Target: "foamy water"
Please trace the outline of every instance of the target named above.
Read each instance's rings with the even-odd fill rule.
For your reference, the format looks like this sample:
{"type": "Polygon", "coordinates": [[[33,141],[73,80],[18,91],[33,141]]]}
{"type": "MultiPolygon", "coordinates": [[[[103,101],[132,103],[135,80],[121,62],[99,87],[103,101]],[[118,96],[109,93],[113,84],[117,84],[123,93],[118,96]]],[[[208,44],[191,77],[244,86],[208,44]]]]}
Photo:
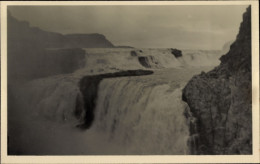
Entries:
{"type": "Polygon", "coordinates": [[[182,89],[192,76],[199,73],[203,70],[206,71],[218,64],[216,54],[212,54],[199,51],[194,52],[190,51],[185,51],[182,58],[175,58],[168,49],[145,49],[141,52],[137,50],[137,56],[131,56],[129,52],[133,49],[87,49],[86,67],[72,74],[49,77],[31,81],[19,86],[13,87],[11,91],[15,103],[12,104],[9,111],[10,115],[9,124],[9,136],[10,144],[13,153],[20,154],[121,154],[189,154],[189,148],[187,143],[189,138],[189,129],[187,121],[183,114],[184,110],[188,105],[181,100],[182,89]],[[76,98],[80,93],[78,83],[81,78],[87,75],[98,74],[108,72],[114,72],[130,69],[146,69],[153,70],[154,74],[146,76],[136,77],[126,77],[101,80],[99,87],[95,111],[95,119],[91,128],[87,130],[81,130],[75,127],[80,122],[74,116],[74,112],[76,105],[76,98]],[[155,59],[150,63],[151,67],[147,68],[140,64],[138,60],[138,56],[151,56],[155,59]],[[198,66],[199,61],[206,61],[203,65],[198,66]]]}

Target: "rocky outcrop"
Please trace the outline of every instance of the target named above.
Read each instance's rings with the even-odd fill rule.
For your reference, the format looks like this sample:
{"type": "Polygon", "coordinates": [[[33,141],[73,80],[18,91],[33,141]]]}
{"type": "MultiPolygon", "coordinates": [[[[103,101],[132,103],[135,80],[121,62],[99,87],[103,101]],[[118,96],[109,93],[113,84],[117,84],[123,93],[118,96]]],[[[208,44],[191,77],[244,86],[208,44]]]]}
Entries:
{"type": "Polygon", "coordinates": [[[135,47],[130,46],[120,45],[115,47],[116,48],[126,48],[133,49],[135,47]]]}
{"type": "Polygon", "coordinates": [[[144,67],[147,68],[151,68],[150,61],[149,63],[149,58],[153,59],[152,58],[152,56],[139,56],[138,59],[139,63],[144,67]]]}
{"type": "Polygon", "coordinates": [[[177,58],[182,56],[182,51],[177,49],[172,49],[171,47],[171,53],[177,58]]]}
{"type": "Polygon", "coordinates": [[[136,52],[137,51],[132,51],[131,50],[130,55],[134,57],[138,56],[136,52]]]}
{"type": "Polygon", "coordinates": [[[231,44],[235,41],[233,40],[227,42],[223,45],[221,53],[224,54],[228,53],[228,52],[230,49],[231,44]]]}
{"type": "Polygon", "coordinates": [[[193,77],[188,83],[183,90],[183,100],[189,104],[190,111],[185,114],[190,121],[191,149],[193,154],[252,154],[252,105],[251,72],[251,9],[249,6],[243,17],[243,21],[240,26],[239,34],[237,36],[236,41],[232,44],[228,53],[220,58],[221,62],[220,66],[207,73],[202,72],[201,74],[193,77]]]}
{"type": "Polygon", "coordinates": [[[82,129],[86,129],[90,128],[94,120],[94,109],[95,109],[98,90],[99,83],[104,79],[109,78],[125,77],[130,76],[138,76],[149,75],[153,73],[153,71],[139,70],[129,70],[127,71],[123,71],[119,72],[102,74],[98,75],[86,76],[80,80],[79,85],[79,89],[80,87],[81,94],[78,95],[76,99],[75,116],[79,119],[81,119],[81,124],[77,126],[82,129]]]}

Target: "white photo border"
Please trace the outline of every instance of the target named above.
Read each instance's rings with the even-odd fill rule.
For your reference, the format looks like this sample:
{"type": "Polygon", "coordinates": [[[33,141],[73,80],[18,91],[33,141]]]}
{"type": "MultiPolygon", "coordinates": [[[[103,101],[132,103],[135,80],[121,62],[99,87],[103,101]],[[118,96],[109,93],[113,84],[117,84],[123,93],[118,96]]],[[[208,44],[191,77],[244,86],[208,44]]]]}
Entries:
{"type": "Polygon", "coordinates": [[[260,159],[259,154],[260,154],[259,143],[259,73],[259,5],[257,0],[253,1],[247,0],[249,1],[87,1],[37,1],[18,1],[0,2],[1,10],[1,162],[4,163],[259,163],[260,159]],[[97,155],[95,156],[91,155],[87,156],[13,156],[7,155],[7,5],[29,5],[33,6],[44,5],[53,5],[51,6],[62,5],[66,6],[71,5],[75,6],[82,5],[251,5],[252,38],[252,114],[253,146],[253,155],[155,155],[140,155],[102,156],[97,155]]]}

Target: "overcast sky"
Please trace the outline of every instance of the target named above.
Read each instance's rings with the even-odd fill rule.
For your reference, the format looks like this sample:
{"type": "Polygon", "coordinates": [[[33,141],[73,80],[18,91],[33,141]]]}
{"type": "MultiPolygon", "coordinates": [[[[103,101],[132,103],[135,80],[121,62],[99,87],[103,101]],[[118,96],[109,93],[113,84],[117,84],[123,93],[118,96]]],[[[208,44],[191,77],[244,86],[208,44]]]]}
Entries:
{"type": "Polygon", "coordinates": [[[221,49],[224,44],[230,40],[234,40],[238,32],[240,24],[242,20],[242,15],[245,11],[247,6],[231,5],[227,6],[173,6],[166,6],[23,6],[15,7],[13,6],[8,8],[11,12],[13,16],[20,20],[24,20],[29,21],[32,26],[36,26],[42,29],[49,31],[57,32],[65,34],[72,33],[97,33],[104,34],[106,38],[116,45],[127,45],[136,47],[157,48],[170,48],[170,47],[182,49],[221,49]]]}

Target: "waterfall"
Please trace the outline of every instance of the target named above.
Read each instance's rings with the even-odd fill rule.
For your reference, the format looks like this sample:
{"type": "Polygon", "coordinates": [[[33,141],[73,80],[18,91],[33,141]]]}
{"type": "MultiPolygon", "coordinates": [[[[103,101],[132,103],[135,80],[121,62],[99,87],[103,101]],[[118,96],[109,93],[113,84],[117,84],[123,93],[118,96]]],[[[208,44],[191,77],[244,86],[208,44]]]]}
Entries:
{"type": "Polygon", "coordinates": [[[202,51],[191,53],[183,51],[183,57],[175,58],[169,49],[145,49],[136,52],[136,56],[131,54],[132,49],[87,49],[85,67],[71,74],[52,76],[28,81],[22,84],[10,84],[8,91],[8,116],[9,154],[46,154],[74,154],[117,155],[121,154],[130,155],[141,155],[145,154],[152,155],[160,155],[195,154],[190,148],[197,144],[196,134],[190,133],[191,121],[184,116],[188,105],[182,101],[182,89],[192,76],[201,72],[211,69],[217,61],[217,57],[202,51]],[[90,101],[93,117],[86,117],[86,101],[90,101]],[[144,57],[150,68],[144,67],[139,61],[138,57],[144,57]],[[85,123],[90,118],[87,129],[76,128],[78,124],[85,123]],[[196,62],[202,59],[209,62],[203,65],[211,67],[196,66],[196,62]],[[137,77],[135,70],[143,69],[137,77]],[[145,71],[148,76],[143,76],[145,71]],[[84,83],[80,82],[85,79],[84,83]]]}
{"type": "Polygon", "coordinates": [[[157,85],[153,83],[140,81],[138,78],[122,78],[118,79],[107,79],[101,82],[98,93],[98,97],[95,115],[96,115],[96,119],[94,123],[94,128],[106,134],[110,138],[111,142],[115,142],[124,146],[125,150],[128,154],[188,154],[189,151],[187,143],[189,136],[189,128],[184,115],[184,109],[188,105],[181,100],[181,87],[175,88],[171,88],[171,86],[167,84],[161,84],[157,85]]]}
{"type": "Polygon", "coordinates": [[[93,48],[89,49],[85,49],[86,53],[86,61],[85,65],[86,65],[85,69],[79,70],[90,73],[94,73],[105,72],[109,70],[114,71],[124,70],[143,69],[163,69],[168,68],[191,67],[212,66],[216,66],[220,63],[218,58],[222,55],[220,51],[192,50],[183,50],[183,56],[177,58],[171,53],[171,49],[144,49],[140,50],[136,49],[110,49],[108,48],[104,49],[100,48],[98,49],[93,48]]]}

